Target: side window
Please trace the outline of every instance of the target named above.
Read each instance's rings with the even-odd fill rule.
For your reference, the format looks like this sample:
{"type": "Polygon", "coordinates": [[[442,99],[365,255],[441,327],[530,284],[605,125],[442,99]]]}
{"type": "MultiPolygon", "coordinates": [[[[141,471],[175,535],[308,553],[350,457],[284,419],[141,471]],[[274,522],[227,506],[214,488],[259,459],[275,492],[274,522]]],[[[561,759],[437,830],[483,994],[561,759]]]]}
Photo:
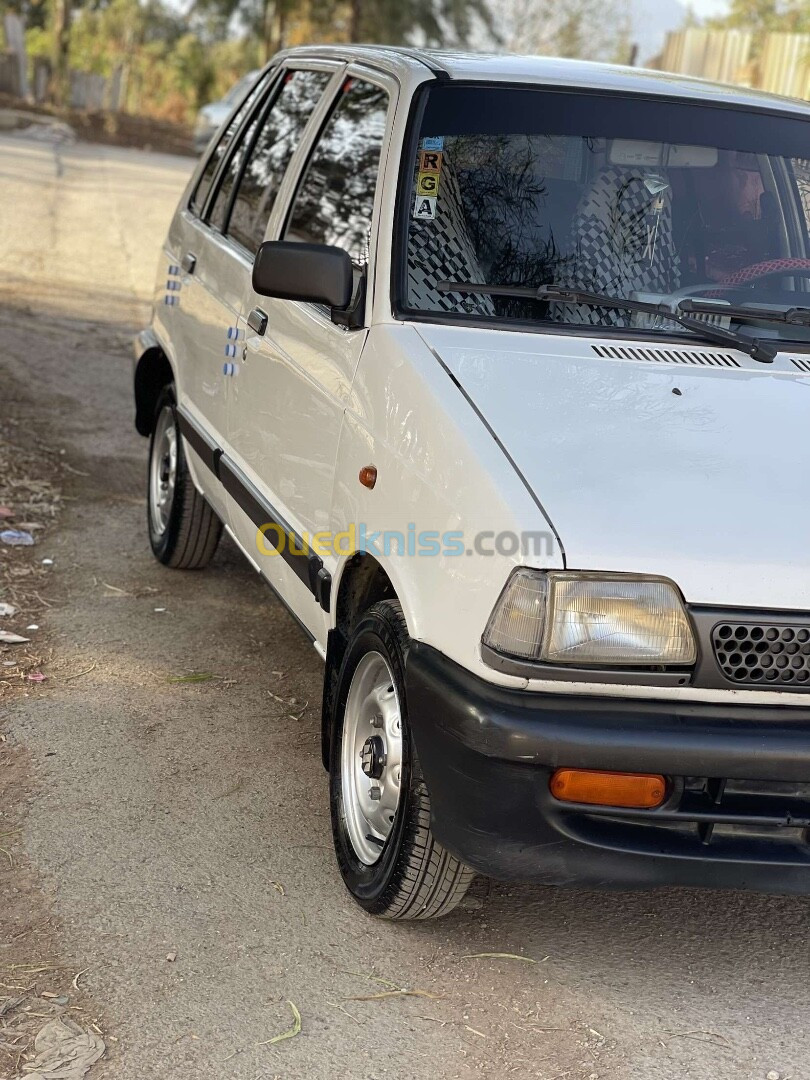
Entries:
{"type": "Polygon", "coordinates": [[[246,127],[241,132],[238,143],[232,151],[223,172],[209,215],[209,223],[220,232],[225,232],[228,211],[234,186],[238,181],[246,155],[249,151],[264,114],[264,107],[255,111],[246,127]]]}
{"type": "Polygon", "coordinates": [[[241,105],[235,112],[208,160],[195,189],[190,202],[191,209],[197,214],[201,214],[219,164],[231,143],[243,119],[267,87],[273,73],[269,73],[263,78],[259,79],[247,95],[241,105]]]}
{"type": "Polygon", "coordinates": [[[298,70],[286,75],[276,99],[265,116],[240,181],[228,228],[229,234],[249,251],[254,254],[262,242],[273,205],[288,164],[301,139],[308,121],[331,77],[330,73],[298,70]]]}
{"type": "Polygon", "coordinates": [[[385,90],[357,79],[350,79],[345,82],[338,102],[324,129],[308,163],[293,204],[285,240],[336,245],[348,251],[357,269],[362,269],[368,262],[372,214],[388,106],[388,96],[385,90]]]}

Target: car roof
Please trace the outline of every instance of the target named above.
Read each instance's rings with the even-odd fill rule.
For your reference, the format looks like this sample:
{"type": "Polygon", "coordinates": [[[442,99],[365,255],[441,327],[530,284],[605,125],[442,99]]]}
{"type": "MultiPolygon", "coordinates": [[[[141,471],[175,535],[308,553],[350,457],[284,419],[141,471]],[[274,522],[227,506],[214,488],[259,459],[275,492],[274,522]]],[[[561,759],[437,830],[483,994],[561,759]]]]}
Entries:
{"type": "Polygon", "coordinates": [[[288,50],[282,55],[304,55],[364,63],[385,69],[396,75],[425,75],[427,69],[440,77],[456,80],[532,84],[654,96],[761,109],[788,111],[810,117],[810,103],[746,88],[655,70],[552,57],[360,45],[299,47],[288,50]]]}

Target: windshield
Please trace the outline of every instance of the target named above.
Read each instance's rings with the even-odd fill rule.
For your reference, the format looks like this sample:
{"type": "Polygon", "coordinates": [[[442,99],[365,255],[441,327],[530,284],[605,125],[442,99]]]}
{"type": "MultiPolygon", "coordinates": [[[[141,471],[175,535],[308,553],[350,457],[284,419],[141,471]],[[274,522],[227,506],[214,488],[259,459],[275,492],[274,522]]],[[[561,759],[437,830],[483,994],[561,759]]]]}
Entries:
{"type": "Polygon", "coordinates": [[[406,193],[407,235],[400,295],[406,312],[488,321],[523,320],[689,334],[664,316],[589,305],[447,291],[444,282],[531,286],[556,285],[625,299],[676,304],[687,297],[734,308],[734,315],[710,314],[696,316],[724,328],[742,327],[758,336],[810,341],[810,327],[768,321],[750,322],[747,312],[810,306],[810,126],[801,117],[696,103],[557,91],[456,85],[430,88],[414,148],[413,177],[406,193]]]}

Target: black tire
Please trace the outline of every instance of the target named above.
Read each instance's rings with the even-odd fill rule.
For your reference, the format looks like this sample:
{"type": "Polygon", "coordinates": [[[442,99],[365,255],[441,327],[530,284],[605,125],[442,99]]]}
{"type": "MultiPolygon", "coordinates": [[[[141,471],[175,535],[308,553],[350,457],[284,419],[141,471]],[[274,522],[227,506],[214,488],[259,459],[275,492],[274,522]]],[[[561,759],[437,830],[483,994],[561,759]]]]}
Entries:
{"type": "Polygon", "coordinates": [[[475,874],[433,838],[430,823],[430,801],[409,728],[405,696],[404,667],[410,639],[399,601],[388,600],[375,604],[360,620],[352,632],[337,681],[330,759],[330,798],[333,838],[340,872],[351,895],[367,912],[382,918],[408,920],[433,918],[451,912],[462,899],[475,874]],[[342,744],[349,688],[359,663],[370,652],[381,653],[390,670],[398,699],[402,742],[402,765],[399,802],[393,824],[377,861],[370,866],[361,860],[352,844],[344,803],[344,788],[342,772],[342,744]]]}
{"type": "Polygon", "coordinates": [[[222,523],[194,485],[186,461],[183,442],[177,422],[175,393],[170,385],[161,392],[156,406],[151,438],[147,476],[147,516],[150,544],[155,557],[164,565],[180,569],[201,569],[207,565],[215,552],[222,532],[222,523]],[[155,469],[160,467],[155,455],[162,455],[163,441],[160,434],[165,424],[172,426],[176,450],[175,478],[172,496],[165,506],[165,520],[158,522],[159,512],[153,509],[153,498],[156,482],[155,469]],[[166,409],[165,419],[162,424],[161,418],[166,409]]]}

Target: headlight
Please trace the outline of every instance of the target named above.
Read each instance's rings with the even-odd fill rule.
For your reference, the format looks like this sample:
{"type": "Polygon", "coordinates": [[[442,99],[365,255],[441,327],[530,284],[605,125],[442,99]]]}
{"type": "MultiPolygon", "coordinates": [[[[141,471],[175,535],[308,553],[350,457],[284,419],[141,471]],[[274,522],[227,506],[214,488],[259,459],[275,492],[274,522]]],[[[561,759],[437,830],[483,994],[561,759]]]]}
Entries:
{"type": "Polygon", "coordinates": [[[483,637],[484,643],[501,653],[521,659],[580,666],[683,665],[696,661],[695,639],[677,588],[665,579],[620,575],[519,569],[514,571],[492,614],[483,637]]]}

